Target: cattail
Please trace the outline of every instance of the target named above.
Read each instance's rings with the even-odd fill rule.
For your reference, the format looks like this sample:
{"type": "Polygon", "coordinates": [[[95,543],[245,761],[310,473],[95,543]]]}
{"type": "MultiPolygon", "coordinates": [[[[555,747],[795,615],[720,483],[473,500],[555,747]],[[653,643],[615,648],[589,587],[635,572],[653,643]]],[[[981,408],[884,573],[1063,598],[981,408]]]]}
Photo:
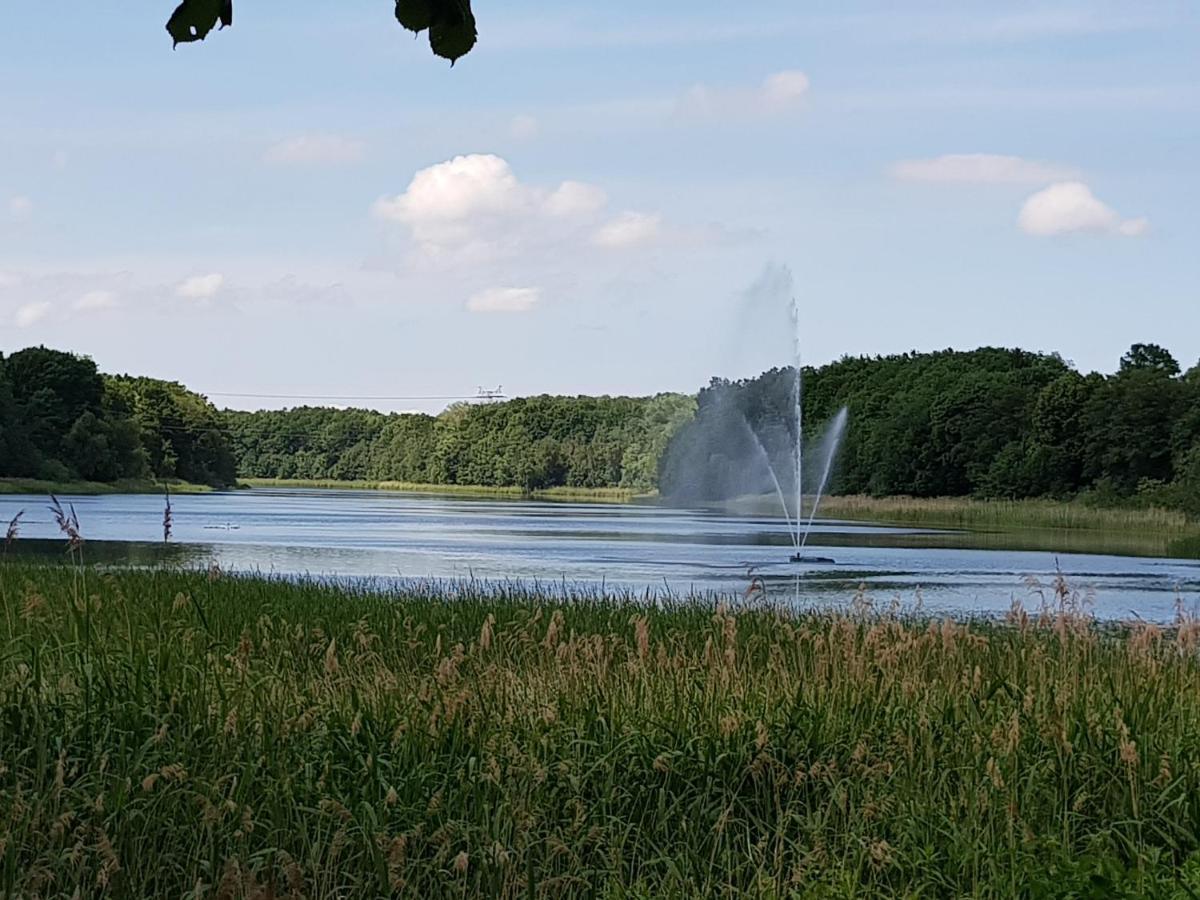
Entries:
{"type": "Polygon", "coordinates": [[[60,530],[68,538],[68,551],[73,552],[79,549],[83,543],[83,539],[81,535],[78,517],[72,503],[65,511],[56,495],[50,494],[51,506],[49,507],[60,530]]]}
{"type": "Polygon", "coordinates": [[[24,509],[16,513],[9,522],[7,528],[5,538],[5,545],[6,553],[9,546],[17,539],[19,532],[19,523],[24,514],[24,509]]]}
{"type": "Polygon", "coordinates": [[[640,616],[634,618],[635,630],[635,636],[639,660],[644,663],[647,659],[649,648],[649,624],[647,616],[640,616]]]}

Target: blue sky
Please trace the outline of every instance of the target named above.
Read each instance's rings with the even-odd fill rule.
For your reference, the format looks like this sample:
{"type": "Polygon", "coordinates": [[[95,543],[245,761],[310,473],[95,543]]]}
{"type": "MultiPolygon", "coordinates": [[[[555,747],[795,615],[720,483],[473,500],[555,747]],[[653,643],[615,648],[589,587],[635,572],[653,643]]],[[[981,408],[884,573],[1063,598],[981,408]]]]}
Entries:
{"type": "MultiPolygon", "coordinates": [[[[992,344],[1058,351],[1084,369],[1111,370],[1132,341],[1162,342],[1188,367],[1200,358],[1200,15],[1192,2],[1094,3],[801,3],[758,0],[751,10],[705,0],[646,4],[475,0],[481,43],[452,69],[394,23],[390,3],[301,0],[285,5],[235,0],[235,27],[173,52],[163,26],[172,1],[73,6],[69,16],[39,3],[9,11],[0,48],[0,351],[40,342],[90,355],[105,369],[178,379],[232,407],[287,404],[231,394],[451,396],[502,383],[507,394],[695,390],[715,374],[742,374],[783,361],[787,346],[783,315],[749,314],[743,294],[770,264],[790,267],[801,306],[806,359],[992,344]]],[[[437,409],[441,402],[396,402],[379,407],[437,409]]]]}

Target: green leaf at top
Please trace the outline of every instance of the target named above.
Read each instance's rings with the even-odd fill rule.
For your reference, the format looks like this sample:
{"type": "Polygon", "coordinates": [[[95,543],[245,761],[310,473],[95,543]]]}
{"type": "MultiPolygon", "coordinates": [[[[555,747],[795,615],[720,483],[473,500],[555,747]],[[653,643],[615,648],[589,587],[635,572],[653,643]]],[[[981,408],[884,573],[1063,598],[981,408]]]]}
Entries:
{"type": "Polygon", "coordinates": [[[181,43],[203,40],[219,21],[222,28],[232,25],[232,0],[182,0],[168,21],[166,27],[176,46],[181,43]]]}
{"type": "Polygon", "coordinates": [[[398,22],[406,29],[417,33],[430,27],[433,21],[434,11],[434,0],[396,0],[395,13],[398,22]]]}
{"type": "Polygon", "coordinates": [[[476,20],[471,10],[469,0],[436,0],[433,21],[429,28],[429,38],[432,51],[438,56],[450,60],[451,64],[471,50],[475,44],[477,37],[476,20]]]}

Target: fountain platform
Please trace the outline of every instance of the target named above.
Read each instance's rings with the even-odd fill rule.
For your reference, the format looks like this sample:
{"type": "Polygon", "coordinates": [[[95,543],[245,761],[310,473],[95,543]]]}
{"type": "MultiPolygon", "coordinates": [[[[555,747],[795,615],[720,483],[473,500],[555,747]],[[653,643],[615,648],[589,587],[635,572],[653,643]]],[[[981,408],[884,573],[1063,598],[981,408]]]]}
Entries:
{"type": "Polygon", "coordinates": [[[831,558],[825,557],[813,556],[800,553],[795,553],[790,558],[790,562],[795,563],[808,563],[831,564],[835,564],[835,560],[831,558]]]}

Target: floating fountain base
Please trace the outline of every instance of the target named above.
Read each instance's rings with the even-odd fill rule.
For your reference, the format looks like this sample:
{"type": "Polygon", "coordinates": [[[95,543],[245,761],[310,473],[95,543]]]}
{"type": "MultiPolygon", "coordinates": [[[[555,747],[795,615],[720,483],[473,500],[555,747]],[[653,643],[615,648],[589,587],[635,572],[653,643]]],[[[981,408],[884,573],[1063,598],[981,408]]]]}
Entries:
{"type": "Polygon", "coordinates": [[[808,563],[831,564],[835,564],[835,560],[831,558],[806,555],[807,554],[795,553],[790,558],[790,562],[795,563],[808,563]]]}

